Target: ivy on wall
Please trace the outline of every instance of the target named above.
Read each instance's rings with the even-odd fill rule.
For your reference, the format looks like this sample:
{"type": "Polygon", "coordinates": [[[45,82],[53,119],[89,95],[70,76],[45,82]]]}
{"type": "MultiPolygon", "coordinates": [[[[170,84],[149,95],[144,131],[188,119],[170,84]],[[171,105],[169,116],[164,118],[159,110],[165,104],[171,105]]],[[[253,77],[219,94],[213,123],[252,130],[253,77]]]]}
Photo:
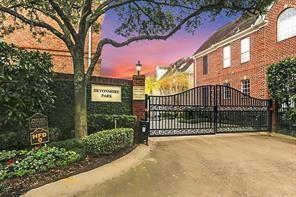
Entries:
{"type": "MultiPolygon", "coordinates": [[[[56,79],[51,86],[52,89],[55,93],[57,98],[55,102],[55,106],[53,110],[48,111],[49,126],[59,128],[62,132],[67,133],[67,137],[73,137],[74,133],[70,131],[74,131],[74,92],[73,81],[68,79],[65,80],[61,79],[56,79]]],[[[91,102],[91,84],[87,87],[88,96],[87,94],[88,102],[87,100],[88,108],[88,115],[95,114],[118,115],[132,115],[132,86],[127,84],[121,85],[122,89],[122,103],[91,102]]],[[[105,83],[101,85],[113,85],[111,84],[107,84],[105,83]]]]}

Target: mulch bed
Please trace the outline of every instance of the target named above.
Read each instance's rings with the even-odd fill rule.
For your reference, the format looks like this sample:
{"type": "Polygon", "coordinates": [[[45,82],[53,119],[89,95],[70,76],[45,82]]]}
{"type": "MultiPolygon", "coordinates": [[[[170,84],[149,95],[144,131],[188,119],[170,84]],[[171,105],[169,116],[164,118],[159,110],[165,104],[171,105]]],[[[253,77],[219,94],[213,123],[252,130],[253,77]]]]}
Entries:
{"type": "Polygon", "coordinates": [[[47,172],[30,175],[23,177],[4,180],[1,184],[5,185],[6,188],[4,192],[0,193],[0,197],[10,197],[19,196],[33,189],[47,184],[53,182],[84,172],[94,169],[109,163],[129,153],[136,148],[136,144],[134,146],[118,152],[108,156],[103,156],[96,158],[88,156],[84,159],[80,161],[63,168],[56,168],[52,169],[47,172]]]}

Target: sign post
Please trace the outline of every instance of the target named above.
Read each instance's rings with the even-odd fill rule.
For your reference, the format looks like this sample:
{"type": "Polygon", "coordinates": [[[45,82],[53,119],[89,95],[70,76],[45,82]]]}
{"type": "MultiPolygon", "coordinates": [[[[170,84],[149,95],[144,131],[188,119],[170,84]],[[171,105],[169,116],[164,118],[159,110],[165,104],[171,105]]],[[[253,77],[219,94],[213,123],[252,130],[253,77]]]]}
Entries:
{"type": "Polygon", "coordinates": [[[49,142],[49,137],[48,130],[42,129],[44,128],[39,128],[37,129],[32,132],[31,131],[30,137],[31,141],[31,145],[38,145],[43,144],[49,142]]]}
{"type": "Polygon", "coordinates": [[[44,115],[39,113],[35,113],[32,117],[29,118],[29,129],[31,133],[30,134],[30,138],[31,144],[32,146],[39,145],[49,142],[48,122],[48,120],[47,116],[44,115]]]}

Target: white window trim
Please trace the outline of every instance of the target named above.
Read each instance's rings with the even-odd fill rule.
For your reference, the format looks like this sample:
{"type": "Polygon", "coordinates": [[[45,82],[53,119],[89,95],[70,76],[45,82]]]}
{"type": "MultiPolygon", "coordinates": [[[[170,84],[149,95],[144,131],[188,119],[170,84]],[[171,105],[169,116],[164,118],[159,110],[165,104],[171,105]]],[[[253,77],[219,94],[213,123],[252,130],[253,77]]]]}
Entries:
{"type": "Polygon", "coordinates": [[[250,37],[248,37],[241,40],[241,63],[245,63],[250,61],[251,57],[251,52],[250,54],[251,46],[251,42],[250,37]],[[243,45],[246,44],[246,46],[243,45]],[[246,50],[244,49],[247,48],[246,50]],[[246,59],[245,57],[246,54],[246,59]]]}
{"type": "Polygon", "coordinates": [[[229,44],[227,47],[226,45],[223,49],[223,68],[227,68],[231,66],[231,47],[229,44]],[[229,57],[224,57],[228,54],[225,53],[229,52],[229,57]]]}
{"type": "Polygon", "coordinates": [[[280,14],[277,20],[277,41],[279,42],[296,36],[296,25],[295,23],[296,15],[294,15],[290,18],[286,19],[286,21],[281,21],[282,18],[284,14],[286,14],[290,9],[294,9],[294,12],[296,12],[296,8],[290,7],[289,7],[280,14]],[[283,32],[283,30],[287,30],[289,32],[283,32]],[[288,23],[289,22],[291,23],[288,23]]]}
{"type": "Polygon", "coordinates": [[[249,96],[251,95],[251,83],[250,79],[245,79],[241,81],[241,92],[246,95],[249,96]],[[244,83],[245,81],[249,81],[249,94],[246,94],[244,91],[244,83]]]}

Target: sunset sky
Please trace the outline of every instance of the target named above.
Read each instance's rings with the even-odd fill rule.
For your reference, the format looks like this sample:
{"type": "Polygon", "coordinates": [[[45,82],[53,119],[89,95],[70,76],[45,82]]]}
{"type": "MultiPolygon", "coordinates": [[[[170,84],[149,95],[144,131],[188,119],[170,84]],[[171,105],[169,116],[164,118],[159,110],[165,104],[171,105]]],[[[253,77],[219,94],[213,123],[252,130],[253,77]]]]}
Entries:
{"type": "MultiPolygon", "coordinates": [[[[209,36],[220,27],[232,21],[236,17],[228,17],[220,15],[215,22],[208,22],[199,28],[194,35],[183,30],[180,31],[166,41],[140,41],[121,48],[115,48],[111,46],[105,46],[102,57],[102,74],[109,77],[130,78],[135,72],[135,65],[139,59],[143,66],[142,73],[145,74],[151,75],[155,73],[156,65],[167,66],[179,59],[185,57],[190,57],[209,36]]],[[[103,25],[103,37],[106,37],[116,39],[121,39],[120,37],[114,34],[114,30],[119,24],[117,17],[115,13],[108,13],[105,17],[103,25]]]]}

